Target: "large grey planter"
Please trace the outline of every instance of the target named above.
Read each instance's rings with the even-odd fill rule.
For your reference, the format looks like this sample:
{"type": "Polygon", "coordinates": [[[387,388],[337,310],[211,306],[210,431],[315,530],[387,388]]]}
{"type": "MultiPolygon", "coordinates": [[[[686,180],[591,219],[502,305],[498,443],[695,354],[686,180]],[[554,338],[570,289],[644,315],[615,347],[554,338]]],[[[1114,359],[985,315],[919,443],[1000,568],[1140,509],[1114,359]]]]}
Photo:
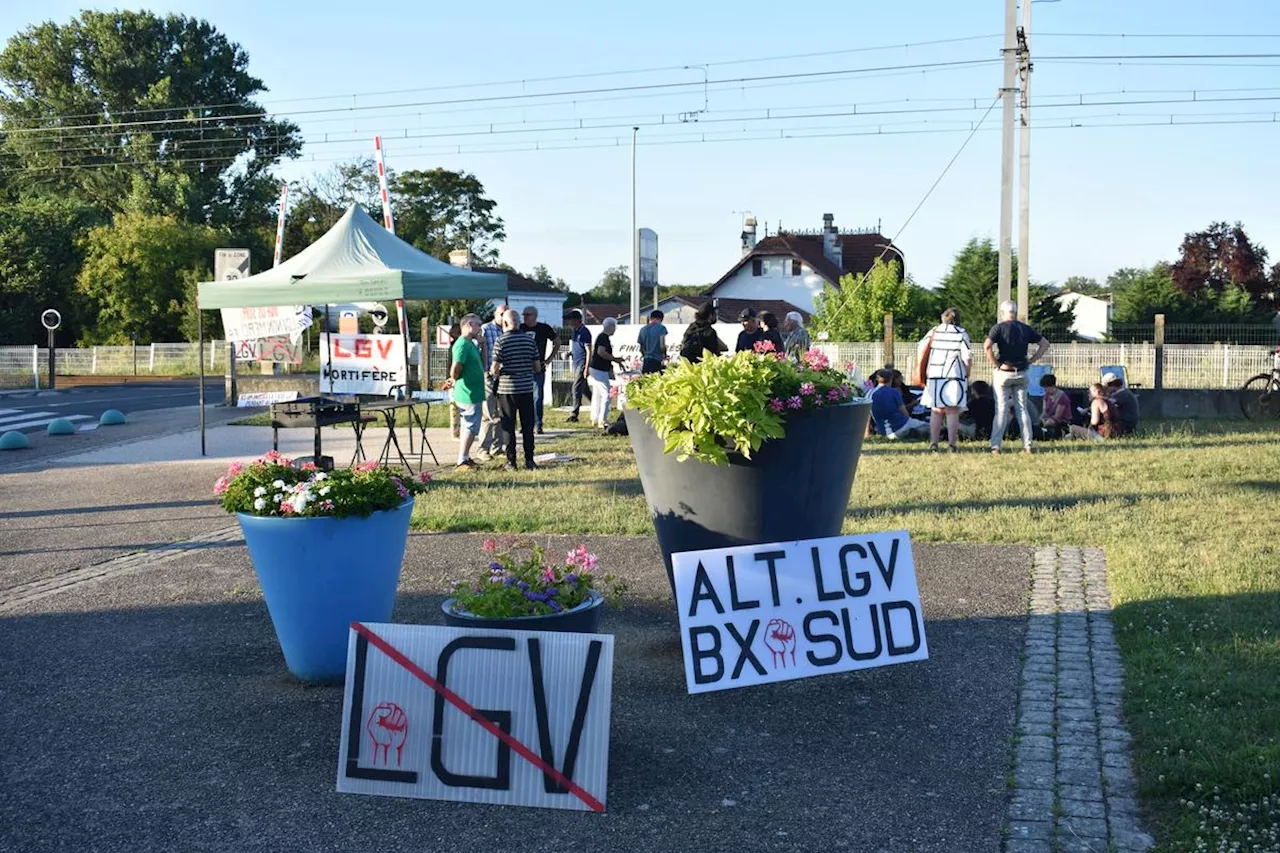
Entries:
{"type": "Polygon", "coordinates": [[[663,452],[664,443],[642,412],[627,410],[627,424],[643,487],[673,590],[671,555],[675,553],[759,543],[836,536],[841,531],[870,414],[870,402],[857,401],[787,418],[785,438],[766,441],[750,460],[731,453],[729,466],[717,466],[690,459],[683,462],[663,452]]]}

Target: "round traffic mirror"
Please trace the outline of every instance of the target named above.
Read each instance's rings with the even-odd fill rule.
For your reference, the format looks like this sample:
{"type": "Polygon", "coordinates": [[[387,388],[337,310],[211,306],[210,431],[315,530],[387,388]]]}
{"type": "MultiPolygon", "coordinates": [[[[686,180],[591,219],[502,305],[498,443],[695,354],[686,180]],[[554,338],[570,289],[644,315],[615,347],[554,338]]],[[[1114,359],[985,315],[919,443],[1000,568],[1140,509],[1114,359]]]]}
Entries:
{"type": "Polygon", "coordinates": [[[59,312],[54,309],[48,309],[41,314],[41,322],[44,327],[50,331],[58,329],[61,324],[61,317],[59,312]]]}

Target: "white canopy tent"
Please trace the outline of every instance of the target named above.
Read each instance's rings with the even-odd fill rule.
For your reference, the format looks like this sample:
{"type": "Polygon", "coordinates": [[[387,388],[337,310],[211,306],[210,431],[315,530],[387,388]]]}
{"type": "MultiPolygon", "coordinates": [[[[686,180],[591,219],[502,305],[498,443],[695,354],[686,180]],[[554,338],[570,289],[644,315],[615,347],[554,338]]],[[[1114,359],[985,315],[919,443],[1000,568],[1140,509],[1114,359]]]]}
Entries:
{"type": "MultiPolygon", "coordinates": [[[[440,261],[392,234],[374,220],[357,204],[353,204],[333,227],[317,241],[287,261],[264,272],[240,280],[199,283],[197,303],[200,309],[267,307],[283,305],[326,305],[335,303],[403,300],[504,298],[508,288],[505,274],[475,272],[440,261]]],[[[205,454],[204,379],[203,358],[199,358],[201,450],[205,454]]],[[[203,314],[198,310],[200,348],[203,352],[203,314]]]]}

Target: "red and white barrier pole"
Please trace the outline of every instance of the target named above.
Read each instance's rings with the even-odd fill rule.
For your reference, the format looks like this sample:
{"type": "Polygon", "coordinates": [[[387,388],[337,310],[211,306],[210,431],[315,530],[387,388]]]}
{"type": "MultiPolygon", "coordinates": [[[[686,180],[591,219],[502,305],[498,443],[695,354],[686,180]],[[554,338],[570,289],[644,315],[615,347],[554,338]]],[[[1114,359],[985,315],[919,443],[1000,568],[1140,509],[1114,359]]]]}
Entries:
{"type": "Polygon", "coordinates": [[[277,266],[281,263],[286,215],[287,205],[288,185],[284,184],[282,188],[282,193],[280,198],[278,219],[273,260],[273,266],[277,266]]]}
{"type": "MultiPolygon", "coordinates": [[[[375,136],[375,154],[383,211],[384,225],[387,230],[393,234],[395,232],[392,212],[390,204],[383,149],[380,136],[375,136]]],[[[398,299],[396,303],[400,333],[405,337],[406,350],[408,346],[408,328],[403,299],[398,299]]]]}

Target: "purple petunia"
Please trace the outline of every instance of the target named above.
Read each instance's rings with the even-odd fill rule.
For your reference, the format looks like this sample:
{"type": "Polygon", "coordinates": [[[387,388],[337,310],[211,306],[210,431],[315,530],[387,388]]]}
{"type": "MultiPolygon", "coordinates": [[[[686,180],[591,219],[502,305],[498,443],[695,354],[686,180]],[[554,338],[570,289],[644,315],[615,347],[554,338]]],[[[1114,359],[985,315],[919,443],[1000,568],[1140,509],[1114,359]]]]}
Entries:
{"type": "Polygon", "coordinates": [[[794,409],[800,409],[803,403],[799,396],[792,396],[789,400],[787,404],[789,408],[794,409]]]}
{"type": "Polygon", "coordinates": [[[566,583],[572,584],[576,584],[579,576],[575,573],[568,573],[564,579],[566,583]]]}
{"type": "Polygon", "coordinates": [[[800,395],[807,396],[813,395],[816,391],[816,386],[811,382],[803,382],[800,387],[800,395]]]}
{"type": "Polygon", "coordinates": [[[547,602],[554,612],[561,612],[563,608],[562,609],[561,605],[554,601],[549,601],[547,602]]]}
{"type": "Polygon", "coordinates": [[[785,403],[780,399],[774,398],[769,401],[769,405],[772,411],[776,413],[780,412],[783,410],[785,403]]]}

